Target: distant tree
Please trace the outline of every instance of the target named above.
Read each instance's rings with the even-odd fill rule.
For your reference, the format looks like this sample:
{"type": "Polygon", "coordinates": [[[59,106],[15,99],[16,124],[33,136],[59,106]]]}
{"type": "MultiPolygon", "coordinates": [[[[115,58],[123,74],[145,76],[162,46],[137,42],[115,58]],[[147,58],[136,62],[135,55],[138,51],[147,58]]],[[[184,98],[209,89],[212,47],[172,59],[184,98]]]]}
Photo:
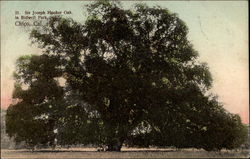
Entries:
{"type": "Polygon", "coordinates": [[[98,1],[88,5],[88,17],[84,24],[77,23],[71,19],[56,17],[50,18],[49,25],[31,32],[31,39],[45,51],[41,56],[22,57],[18,60],[16,78],[18,84],[14,93],[14,98],[20,99],[18,103],[9,107],[7,114],[7,132],[19,140],[23,140],[33,144],[51,142],[55,136],[54,129],[58,130],[56,135],[60,144],[75,144],[79,143],[88,144],[106,145],[109,151],[119,151],[125,142],[135,145],[146,146],[153,145],[157,146],[194,147],[210,150],[225,148],[235,148],[243,142],[245,133],[240,118],[225,111],[213,95],[206,95],[212,84],[212,79],[207,65],[198,61],[198,54],[193,48],[192,44],[187,39],[188,29],[184,22],[175,14],[164,8],[158,7],[151,8],[143,4],[136,4],[133,10],[122,9],[118,3],[106,1],[98,1]],[[61,87],[56,79],[62,78],[67,82],[61,87]],[[22,84],[28,86],[27,90],[22,90],[22,84]]]}
{"type": "Polygon", "coordinates": [[[9,137],[6,133],[6,128],[5,119],[6,113],[6,109],[1,108],[1,149],[7,149],[12,148],[16,146],[14,141],[10,138],[9,137]]]}

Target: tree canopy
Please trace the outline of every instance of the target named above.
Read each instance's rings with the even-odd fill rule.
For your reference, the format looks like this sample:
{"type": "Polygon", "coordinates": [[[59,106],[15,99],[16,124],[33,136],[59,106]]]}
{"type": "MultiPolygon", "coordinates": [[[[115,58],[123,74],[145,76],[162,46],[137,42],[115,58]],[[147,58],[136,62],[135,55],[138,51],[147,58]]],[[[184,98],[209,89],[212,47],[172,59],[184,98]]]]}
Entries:
{"type": "Polygon", "coordinates": [[[8,108],[6,120],[7,133],[18,141],[26,141],[29,145],[46,144],[52,145],[56,137],[58,144],[64,145],[71,144],[87,144],[104,145],[111,151],[119,151],[123,144],[134,146],[174,146],[178,148],[190,147],[203,148],[207,150],[219,150],[223,148],[232,149],[239,146],[244,142],[247,132],[238,115],[231,114],[225,110],[214,95],[207,93],[212,85],[212,79],[207,64],[199,62],[197,53],[187,38],[188,30],[187,26],[175,13],[171,13],[168,9],[159,7],[149,7],[144,4],[136,4],[133,9],[123,9],[117,2],[103,1],[97,1],[87,6],[88,12],[87,20],[82,24],[68,18],[56,17],[51,18],[48,24],[41,29],[34,29],[30,34],[31,40],[44,50],[42,55],[22,56],[17,61],[17,69],[14,75],[16,82],[13,98],[18,100],[8,108]]]}

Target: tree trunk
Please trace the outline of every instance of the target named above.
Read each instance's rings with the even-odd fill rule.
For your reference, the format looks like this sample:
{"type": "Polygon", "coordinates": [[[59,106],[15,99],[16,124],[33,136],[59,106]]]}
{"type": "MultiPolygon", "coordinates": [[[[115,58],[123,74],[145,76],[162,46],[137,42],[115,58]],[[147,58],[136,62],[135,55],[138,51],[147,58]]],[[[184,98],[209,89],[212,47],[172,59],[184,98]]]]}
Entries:
{"type": "Polygon", "coordinates": [[[107,145],[108,147],[106,151],[119,151],[117,152],[121,151],[123,141],[119,140],[115,140],[115,142],[113,139],[113,142],[107,145]]]}
{"type": "Polygon", "coordinates": [[[119,151],[117,152],[121,151],[121,147],[123,146],[117,144],[115,145],[108,145],[108,147],[106,151],[119,151]]]}

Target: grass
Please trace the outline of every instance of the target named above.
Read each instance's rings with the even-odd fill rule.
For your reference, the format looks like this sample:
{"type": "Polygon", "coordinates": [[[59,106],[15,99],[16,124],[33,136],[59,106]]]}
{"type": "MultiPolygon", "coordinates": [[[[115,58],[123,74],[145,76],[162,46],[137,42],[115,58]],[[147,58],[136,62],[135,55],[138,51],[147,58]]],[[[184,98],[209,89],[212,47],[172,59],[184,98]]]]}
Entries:
{"type": "Polygon", "coordinates": [[[92,148],[81,148],[77,149],[76,148],[72,149],[58,149],[53,151],[47,149],[41,150],[37,150],[33,152],[24,149],[22,150],[1,150],[1,158],[4,159],[59,159],[63,158],[72,159],[97,158],[250,158],[250,151],[248,150],[232,151],[228,151],[224,150],[220,152],[209,152],[202,150],[185,149],[181,150],[167,149],[133,149],[123,148],[121,152],[97,152],[92,148]]]}

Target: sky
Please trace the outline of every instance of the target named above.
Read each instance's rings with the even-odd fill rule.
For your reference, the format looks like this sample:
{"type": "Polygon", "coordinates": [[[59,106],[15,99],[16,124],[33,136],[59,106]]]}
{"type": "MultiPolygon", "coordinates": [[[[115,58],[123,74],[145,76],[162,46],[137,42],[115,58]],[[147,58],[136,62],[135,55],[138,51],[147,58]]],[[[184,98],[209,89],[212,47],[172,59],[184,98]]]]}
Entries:
{"type": "MultiPolygon", "coordinates": [[[[189,29],[188,37],[194,47],[199,53],[199,61],[207,63],[213,78],[213,86],[211,90],[214,94],[217,94],[220,102],[223,103],[225,109],[232,113],[235,113],[240,115],[244,123],[249,123],[249,71],[248,67],[249,61],[248,50],[248,1],[151,1],[145,1],[149,6],[158,5],[162,7],[167,8],[172,12],[178,14],[180,19],[185,22],[189,29]]],[[[41,53],[41,50],[34,46],[29,39],[28,27],[15,26],[15,11],[19,11],[23,15],[23,11],[63,11],[71,11],[72,14],[68,14],[63,16],[70,17],[79,22],[84,22],[86,15],[83,8],[88,2],[72,1],[74,2],[64,1],[38,1],[34,2],[28,1],[1,1],[1,108],[7,108],[13,99],[11,98],[14,85],[14,81],[12,75],[15,68],[15,60],[22,55],[37,54],[41,53]]],[[[122,1],[122,5],[127,9],[137,2],[127,1],[122,1]]]]}

